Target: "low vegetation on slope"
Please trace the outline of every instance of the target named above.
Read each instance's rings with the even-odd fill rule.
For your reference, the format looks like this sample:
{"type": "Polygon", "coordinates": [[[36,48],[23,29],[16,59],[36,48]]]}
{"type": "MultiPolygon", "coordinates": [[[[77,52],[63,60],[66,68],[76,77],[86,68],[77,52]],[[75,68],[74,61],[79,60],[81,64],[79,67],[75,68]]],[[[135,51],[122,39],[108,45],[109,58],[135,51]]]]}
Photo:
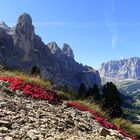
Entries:
{"type": "MultiPolygon", "coordinates": [[[[126,132],[119,128],[120,127],[126,130],[127,130],[128,133],[133,131],[130,131],[130,125],[128,129],[126,126],[126,121],[123,126],[122,123],[123,118],[121,121],[117,122],[117,118],[116,120],[111,118],[107,118],[109,119],[117,124],[117,126],[111,123],[110,123],[105,119],[102,118],[104,117],[100,117],[100,114],[106,116],[107,113],[104,114],[100,107],[94,103],[93,102],[89,103],[89,98],[86,99],[88,100],[84,100],[82,97],[82,101],[78,101],[77,100],[79,100],[79,97],[75,96],[74,95],[72,91],[63,92],[63,95],[62,92],[59,90],[57,91],[58,95],[57,95],[55,91],[51,90],[50,91],[51,84],[48,83],[50,82],[46,82],[41,79],[37,78],[32,78],[22,74],[20,74],[16,72],[4,71],[2,70],[1,74],[0,75],[2,75],[0,79],[1,81],[1,85],[2,93],[6,93],[13,94],[14,91],[18,96],[21,96],[21,94],[25,94],[28,98],[28,96],[32,96],[35,99],[47,99],[48,103],[59,104],[63,103],[59,95],[60,91],[61,93],[61,97],[63,96],[68,97],[67,100],[71,99],[71,97],[74,101],[67,101],[67,106],[73,107],[79,109],[79,110],[88,112],[92,114],[94,119],[100,124],[104,127],[108,129],[116,130],[120,133],[122,134],[126,137],[131,137],[129,138],[135,139],[135,138],[130,136],[130,133],[129,136],[126,132]],[[98,114],[95,110],[99,111],[99,113],[98,114]],[[44,84],[47,83],[46,85],[44,84]],[[42,83],[42,87],[41,85],[42,83]]],[[[120,137],[122,139],[122,135],[120,136],[120,135],[116,137],[120,137]]],[[[110,132],[108,132],[108,135],[111,135],[110,132]]],[[[105,138],[107,136],[106,134],[105,138]]]]}

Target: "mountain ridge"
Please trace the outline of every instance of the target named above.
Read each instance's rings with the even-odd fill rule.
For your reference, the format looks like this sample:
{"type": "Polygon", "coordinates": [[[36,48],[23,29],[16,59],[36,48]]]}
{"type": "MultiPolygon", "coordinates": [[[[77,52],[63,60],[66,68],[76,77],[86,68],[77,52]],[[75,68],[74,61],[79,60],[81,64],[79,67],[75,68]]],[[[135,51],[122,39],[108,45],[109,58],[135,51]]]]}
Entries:
{"type": "Polygon", "coordinates": [[[140,65],[140,58],[138,57],[131,57],[131,58],[119,60],[112,60],[105,63],[102,63],[99,69],[99,74],[100,72],[101,77],[103,77],[107,79],[111,79],[112,77],[112,79],[121,80],[139,80],[140,78],[140,69],[139,71],[140,65]]]}
{"type": "MultiPolygon", "coordinates": [[[[34,27],[32,24],[32,19],[30,15],[26,13],[23,14],[18,17],[18,21],[15,27],[6,29],[0,26],[0,64],[4,65],[6,67],[14,69],[17,69],[23,72],[30,74],[33,68],[36,67],[40,70],[41,76],[45,79],[49,79],[53,81],[56,86],[67,85],[65,86],[71,87],[75,89],[77,89],[81,83],[85,84],[87,88],[92,87],[94,84],[101,85],[101,82],[100,77],[98,71],[93,69],[93,68],[86,66],[84,66],[75,61],[73,52],[70,46],[66,43],[65,42],[62,49],[60,49],[56,42],[51,42],[46,45],[42,40],[41,37],[35,34],[34,27]]],[[[6,27],[6,24],[3,23],[3,26],[6,27]]]]}

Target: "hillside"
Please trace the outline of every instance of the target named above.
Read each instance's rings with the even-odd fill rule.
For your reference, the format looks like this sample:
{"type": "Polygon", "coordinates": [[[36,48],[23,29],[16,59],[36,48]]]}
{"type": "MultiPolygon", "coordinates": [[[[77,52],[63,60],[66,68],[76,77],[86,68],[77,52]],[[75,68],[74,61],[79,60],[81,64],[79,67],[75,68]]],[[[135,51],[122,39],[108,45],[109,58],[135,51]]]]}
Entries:
{"type": "Polygon", "coordinates": [[[0,91],[1,91],[0,96],[0,113],[1,111],[0,118],[0,138],[5,140],[28,139],[37,140],[35,139],[50,140],[55,139],[59,140],[62,139],[77,140],[81,139],[111,140],[109,139],[119,140],[123,139],[124,140],[135,139],[124,131],[119,128],[113,124],[109,123],[106,119],[104,119],[94,110],[84,105],[80,104],[76,101],[63,101],[51,87],[49,87],[49,83],[45,82],[43,87],[38,85],[37,86],[38,78],[35,83],[34,81],[29,79],[34,79],[36,78],[29,77],[21,74],[17,74],[17,72],[3,71],[0,75],[0,91]]]}
{"type": "Polygon", "coordinates": [[[75,89],[78,89],[80,84],[83,83],[85,84],[87,88],[91,87],[95,84],[100,85],[101,83],[100,77],[98,71],[88,66],[84,66],[75,61],[74,56],[74,54],[70,46],[66,43],[65,42],[62,48],[62,49],[58,46],[56,42],[53,41],[47,44],[44,43],[39,36],[35,34],[35,30],[33,25],[32,24],[32,19],[30,15],[26,13],[20,15],[17,22],[16,26],[12,28],[8,27],[4,22],[0,23],[0,64],[8,68],[21,71],[30,75],[32,73],[35,71],[45,79],[48,79],[52,81],[56,87],[64,85],[71,87],[75,89]]]}
{"type": "Polygon", "coordinates": [[[119,83],[121,84],[118,84],[118,87],[122,93],[133,96],[134,98],[140,100],[140,81],[139,80],[135,81],[137,80],[133,81],[124,81],[119,83]]]}

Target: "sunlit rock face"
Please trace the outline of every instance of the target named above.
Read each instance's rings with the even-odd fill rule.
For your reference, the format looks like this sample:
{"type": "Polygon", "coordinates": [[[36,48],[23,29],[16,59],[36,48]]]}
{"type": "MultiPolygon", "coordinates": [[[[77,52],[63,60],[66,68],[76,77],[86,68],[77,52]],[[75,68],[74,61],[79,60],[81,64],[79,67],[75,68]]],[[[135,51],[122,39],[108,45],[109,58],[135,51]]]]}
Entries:
{"type": "Polygon", "coordinates": [[[43,42],[39,36],[35,34],[34,27],[32,24],[32,20],[31,16],[26,13],[23,14],[18,17],[18,21],[15,27],[11,28],[8,27],[4,22],[0,23],[0,64],[2,64],[6,67],[13,69],[16,69],[29,74],[32,70],[35,67],[39,68],[41,73],[42,77],[46,79],[50,79],[54,84],[55,86],[66,85],[73,88],[78,89],[78,88],[81,83],[85,83],[86,87],[88,88],[96,84],[100,85],[101,81],[100,82],[100,77],[98,71],[93,70],[93,68],[85,66],[82,65],[75,61],[73,51],[70,46],[66,43],[65,42],[62,48],[62,49],[58,46],[56,42],[53,41],[47,44],[47,45],[43,43],[43,42]]]}
{"type": "Polygon", "coordinates": [[[117,80],[127,80],[125,79],[132,80],[139,80],[140,78],[140,58],[134,57],[133,58],[125,59],[117,61],[110,61],[106,63],[103,63],[100,68],[99,70],[101,77],[111,78],[115,78],[117,80]]]}

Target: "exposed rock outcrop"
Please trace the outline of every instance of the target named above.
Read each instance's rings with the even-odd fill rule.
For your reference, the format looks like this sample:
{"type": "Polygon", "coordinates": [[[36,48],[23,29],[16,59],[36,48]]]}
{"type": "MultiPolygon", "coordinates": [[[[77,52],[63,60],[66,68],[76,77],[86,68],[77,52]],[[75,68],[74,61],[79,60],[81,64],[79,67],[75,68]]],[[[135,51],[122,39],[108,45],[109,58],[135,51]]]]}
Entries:
{"type": "Polygon", "coordinates": [[[10,27],[9,27],[4,23],[6,22],[0,22],[0,28],[1,28],[8,32],[10,31],[10,27]]]}
{"type": "Polygon", "coordinates": [[[34,47],[34,43],[35,37],[34,28],[32,24],[32,20],[30,16],[27,14],[25,13],[19,17],[17,24],[13,31],[14,46],[17,47],[19,47],[23,52],[23,58],[21,59],[25,60],[30,61],[31,58],[32,60],[32,56],[31,54],[34,47]]]}
{"type": "Polygon", "coordinates": [[[56,42],[53,41],[53,42],[48,43],[47,46],[50,50],[52,55],[55,55],[55,57],[61,57],[61,53],[62,53],[60,48],[59,47],[56,42]]]}
{"type": "Polygon", "coordinates": [[[133,58],[125,59],[117,61],[110,61],[106,63],[103,63],[100,68],[99,70],[101,77],[113,79],[111,78],[115,78],[117,80],[126,80],[124,79],[133,80],[139,80],[140,78],[140,58],[134,57],[133,58]]]}
{"type": "Polygon", "coordinates": [[[51,42],[46,45],[44,44],[39,36],[35,34],[34,27],[32,24],[32,20],[29,14],[24,13],[24,14],[20,16],[16,25],[14,28],[9,28],[5,23],[1,23],[0,26],[0,64],[2,64],[6,67],[20,70],[29,74],[35,66],[38,67],[43,78],[52,80],[56,86],[61,85],[66,85],[77,89],[81,83],[82,82],[84,82],[87,87],[93,86],[95,83],[99,85],[100,85],[100,78],[98,72],[93,70],[92,68],[84,66],[78,63],[74,60],[74,56],[73,52],[71,48],[68,44],[65,43],[61,51],[56,42],[51,42]]]}
{"type": "Polygon", "coordinates": [[[97,70],[90,70],[88,71],[82,72],[81,77],[81,82],[85,84],[86,85],[88,86],[86,87],[92,87],[93,83],[99,85],[100,85],[100,81],[101,83],[99,73],[97,70]]]}
{"type": "Polygon", "coordinates": [[[65,43],[64,44],[62,49],[62,53],[66,55],[68,57],[74,59],[74,56],[73,51],[69,45],[65,43]]]}

